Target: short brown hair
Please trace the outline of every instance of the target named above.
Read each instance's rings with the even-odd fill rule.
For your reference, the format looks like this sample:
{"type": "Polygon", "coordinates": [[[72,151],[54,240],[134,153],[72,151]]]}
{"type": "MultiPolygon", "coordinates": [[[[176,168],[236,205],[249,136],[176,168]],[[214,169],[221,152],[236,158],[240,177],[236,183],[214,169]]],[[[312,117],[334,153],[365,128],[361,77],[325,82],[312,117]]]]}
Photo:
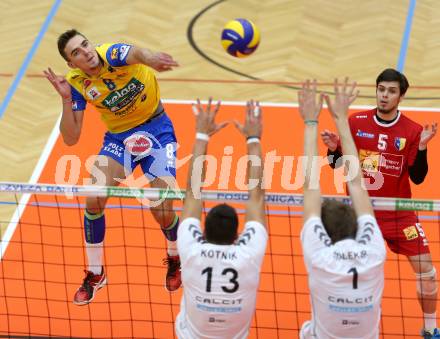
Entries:
{"type": "Polygon", "coordinates": [[[67,44],[74,36],[78,35],[82,36],[86,38],[83,34],[79,32],[75,29],[71,29],[61,34],[58,38],[57,45],[58,43],[58,49],[61,56],[67,61],[69,61],[69,60],[65,52],[65,48],[67,44]]]}
{"type": "Polygon", "coordinates": [[[406,92],[409,87],[409,83],[405,75],[402,73],[394,69],[390,68],[388,68],[381,72],[378,76],[376,80],[376,88],[377,88],[380,82],[390,82],[395,81],[399,83],[400,96],[404,96],[406,92]]]}
{"type": "Polygon", "coordinates": [[[357,219],[355,211],[352,207],[335,200],[325,200],[322,205],[321,210],[321,218],[327,232],[333,243],[337,242],[344,239],[350,238],[354,239],[356,237],[357,229],[357,219]]]}
{"type": "Polygon", "coordinates": [[[231,206],[223,203],[215,206],[210,210],[206,217],[204,235],[207,242],[219,245],[228,245],[232,244],[237,237],[238,223],[238,217],[235,209],[231,206]]]}

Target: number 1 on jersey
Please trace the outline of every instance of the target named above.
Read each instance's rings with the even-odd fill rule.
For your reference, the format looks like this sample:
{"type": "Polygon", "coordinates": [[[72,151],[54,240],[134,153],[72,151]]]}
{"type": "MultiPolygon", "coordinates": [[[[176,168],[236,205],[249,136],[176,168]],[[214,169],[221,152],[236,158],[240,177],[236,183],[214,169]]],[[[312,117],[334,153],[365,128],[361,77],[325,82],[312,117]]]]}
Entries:
{"type": "Polygon", "coordinates": [[[201,274],[203,275],[203,274],[207,273],[206,290],[206,292],[211,292],[212,274],[212,267],[206,267],[202,272],[201,274]]]}
{"type": "Polygon", "coordinates": [[[355,267],[351,268],[347,273],[353,273],[353,289],[357,289],[358,287],[358,273],[355,267]]]}

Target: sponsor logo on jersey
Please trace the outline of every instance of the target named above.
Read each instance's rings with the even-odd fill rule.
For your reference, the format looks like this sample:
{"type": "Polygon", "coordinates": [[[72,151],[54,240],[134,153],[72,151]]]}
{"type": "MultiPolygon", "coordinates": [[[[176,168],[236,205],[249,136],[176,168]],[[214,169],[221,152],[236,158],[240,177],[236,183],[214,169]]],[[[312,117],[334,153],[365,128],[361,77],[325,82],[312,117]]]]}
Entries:
{"type": "Polygon", "coordinates": [[[382,153],[381,155],[379,167],[379,171],[384,174],[387,175],[398,177],[401,175],[403,164],[403,159],[404,159],[403,155],[399,155],[388,153],[382,153]]]}
{"type": "Polygon", "coordinates": [[[352,304],[350,305],[357,304],[368,304],[372,302],[373,302],[373,297],[372,295],[368,296],[352,297],[336,296],[329,295],[327,300],[331,303],[338,304],[352,304]]]}
{"type": "Polygon", "coordinates": [[[216,322],[219,323],[224,323],[227,321],[223,319],[218,319],[213,317],[209,317],[209,322],[212,323],[216,322]]]}
{"type": "Polygon", "coordinates": [[[84,87],[85,89],[89,86],[91,85],[91,80],[87,79],[85,79],[84,82],[84,87]]]}
{"type": "Polygon", "coordinates": [[[411,240],[416,239],[419,235],[415,226],[410,226],[404,229],[403,228],[403,232],[407,240],[411,240]]]}
{"type": "Polygon", "coordinates": [[[358,132],[357,130],[356,136],[360,137],[365,138],[373,139],[375,136],[375,134],[366,132],[364,132],[358,129],[358,132]]]}
{"type": "Polygon", "coordinates": [[[357,119],[364,119],[368,117],[367,115],[359,115],[355,116],[357,119]]]}
{"type": "Polygon", "coordinates": [[[135,156],[144,155],[148,154],[151,151],[152,147],[152,142],[147,136],[140,134],[133,134],[124,140],[123,142],[128,152],[135,156]]]}
{"type": "Polygon", "coordinates": [[[396,137],[394,141],[394,144],[397,150],[400,151],[404,149],[406,144],[406,138],[404,138],[396,137]]]}
{"type": "Polygon", "coordinates": [[[401,175],[403,163],[403,155],[399,155],[388,153],[380,153],[375,151],[371,151],[363,149],[359,149],[359,158],[361,165],[362,170],[368,173],[375,173],[380,172],[385,175],[388,175],[397,177],[401,175]]]}
{"type": "Polygon", "coordinates": [[[135,78],[132,78],[127,84],[126,86],[121,89],[113,91],[102,101],[103,106],[104,106],[112,112],[117,112],[131,103],[135,103],[134,102],[138,96],[143,90],[145,86],[135,78]]]}
{"type": "Polygon", "coordinates": [[[93,87],[89,90],[87,92],[87,96],[92,100],[94,100],[100,97],[101,95],[101,94],[97,89],[95,86],[93,87]]]}
{"type": "Polygon", "coordinates": [[[359,158],[361,165],[362,170],[363,170],[367,172],[379,172],[380,154],[379,152],[371,151],[363,149],[359,149],[359,158]]]}
{"type": "Polygon", "coordinates": [[[113,49],[112,47],[111,55],[111,59],[113,60],[117,59],[118,55],[118,49],[119,48],[115,47],[113,49]]]}
{"type": "Polygon", "coordinates": [[[121,47],[120,45],[119,52],[120,50],[119,59],[121,61],[123,61],[127,55],[130,49],[130,46],[128,45],[122,45],[121,47]]]}

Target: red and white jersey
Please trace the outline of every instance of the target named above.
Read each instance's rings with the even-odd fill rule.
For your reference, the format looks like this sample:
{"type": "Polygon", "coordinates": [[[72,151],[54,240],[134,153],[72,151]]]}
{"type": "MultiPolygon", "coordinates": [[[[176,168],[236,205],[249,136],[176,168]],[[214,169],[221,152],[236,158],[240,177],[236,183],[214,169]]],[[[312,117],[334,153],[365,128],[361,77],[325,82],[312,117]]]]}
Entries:
{"type": "Polygon", "coordinates": [[[179,339],[205,338],[213,339],[228,338],[241,339],[247,338],[250,325],[255,309],[257,289],[259,285],[260,271],[266,247],[268,236],[265,228],[260,222],[250,221],[246,223],[243,231],[235,243],[231,245],[217,245],[206,242],[203,238],[199,220],[194,218],[187,218],[181,222],[178,229],[177,246],[181,261],[183,293],[181,303],[180,312],[176,319],[175,329],[179,339]]]}
{"type": "MultiPolygon", "coordinates": [[[[396,120],[389,124],[384,124],[378,121],[376,117],[376,109],[372,110],[356,113],[349,117],[349,123],[352,135],[359,153],[359,158],[365,179],[371,184],[380,182],[379,176],[383,176],[383,184],[378,187],[368,187],[369,196],[407,198],[411,198],[411,191],[410,187],[408,167],[413,164],[417,154],[421,131],[423,130],[422,126],[406,117],[399,111],[396,120]]],[[[386,212],[378,211],[375,217],[397,217],[395,212],[386,212]]],[[[415,214],[412,212],[403,212],[409,214],[415,214]]],[[[402,212],[399,212],[399,217],[401,217],[402,212]]]]}
{"type": "Polygon", "coordinates": [[[332,244],[320,217],[311,217],[304,224],[301,234],[301,240],[308,277],[312,309],[311,332],[311,337],[328,339],[347,338],[371,339],[378,338],[381,309],[381,301],[384,285],[384,274],[383,269],[386,256],[384,241],[380,230],[374,217],[370,215],[363,215],[358,218],[358,230],[355,239],[345,239],[332,244]]]}

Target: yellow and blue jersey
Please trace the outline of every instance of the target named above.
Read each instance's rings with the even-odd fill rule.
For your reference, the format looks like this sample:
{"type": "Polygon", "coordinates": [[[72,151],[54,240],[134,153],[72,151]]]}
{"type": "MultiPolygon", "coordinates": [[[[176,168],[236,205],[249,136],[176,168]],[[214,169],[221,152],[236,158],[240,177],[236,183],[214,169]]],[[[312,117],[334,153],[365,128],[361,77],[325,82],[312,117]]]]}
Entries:
{"type": "Polygon", "coordinates": [[[91,77],[79,69],[73,69],[65,76],[71,86],[72,98],[72,107],[74,111],[83,111],[88,103],[92,104],[101,114],[102,119],[110,132],[115,133],[124,132],[141,124],[152,116],[158,106],[160,98],[160,90],[153,70],[144,64],[127,64],[126,59],[131,46],[126,44],[118,43],[114,44],[104,44],[97,46],[96,50],[103,65],[99,74],[91,77]]]}

